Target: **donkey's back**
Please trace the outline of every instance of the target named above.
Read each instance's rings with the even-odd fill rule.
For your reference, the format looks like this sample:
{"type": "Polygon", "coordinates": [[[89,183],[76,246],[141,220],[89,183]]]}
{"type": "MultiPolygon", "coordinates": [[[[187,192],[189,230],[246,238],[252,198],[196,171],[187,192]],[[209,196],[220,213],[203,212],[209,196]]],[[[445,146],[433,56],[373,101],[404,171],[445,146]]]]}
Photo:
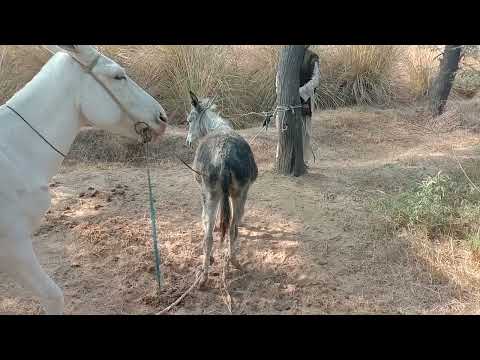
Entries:
{"type": "MultiPolygon", "coordinates": [[[[220,187],[224,176],[230,174],[232,178],[231,186],[233,190],[237,190],[255,181],[258,174],[258,170],[251,148],[244,138],[234,131],[218,131],[207,134],[200,142],[197,149],[194,162],[194,167],[201,173],[205,175],[203,180],[208,188],[213,190],[220,187]]],[[[196,178],[197,182],[202,182],[201,176],[197,175],[196,178]]]]}

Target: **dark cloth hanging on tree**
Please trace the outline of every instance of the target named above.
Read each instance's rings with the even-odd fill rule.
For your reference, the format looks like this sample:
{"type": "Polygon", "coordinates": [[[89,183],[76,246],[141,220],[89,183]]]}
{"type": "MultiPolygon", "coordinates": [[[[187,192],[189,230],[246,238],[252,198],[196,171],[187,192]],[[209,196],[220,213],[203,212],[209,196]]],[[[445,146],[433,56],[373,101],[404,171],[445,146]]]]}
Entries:
{"type": "MultiPolygon", "coordinates": [[[[300,87],[302,87],[308,83],[312,78],[315,68],[315,64],[319,62],[319,58],[317,54],[308,49],[305,52],[304,60],[303,61],[300,72],[300,87]]],[[[305,101],[300,97],[303,108],[303,112],[304,116],[312,116],[312,99],[310,98],[305,101]]]]}

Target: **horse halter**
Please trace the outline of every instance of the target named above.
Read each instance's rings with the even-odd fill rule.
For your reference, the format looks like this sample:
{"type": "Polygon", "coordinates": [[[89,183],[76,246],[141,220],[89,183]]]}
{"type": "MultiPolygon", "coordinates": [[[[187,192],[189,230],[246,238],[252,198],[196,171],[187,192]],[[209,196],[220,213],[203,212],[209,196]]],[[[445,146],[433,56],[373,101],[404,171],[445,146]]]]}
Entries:
{"type": "Polygon", "coordinates": [[[152,130],[150,126],[146,123],[142,121],[136,120],[132,114],[118,99],[113,93],[93,72],[94,68],[97,64],[102,55],[100,54],[95,57],[95,59],[87,66],[86,66],[74,57],[71,58],[76,61],[86,72],[87,74],[91,75],[96,82],[103,87],[103,88],[112,99],[127,116],[130,119],[134,122],[134,129],[136,133],[142,137],[143,143],[151,142],[152,138],[152,130]]]}
{"type": "MultiPolygon", "coordinates": [[[[102,55],[100,54],[87,66],[85,65],[75,58],[76,57],[71,56],[72,59],[78,63],[81,67],[83,69],[94,78],[99,85],[101,85],[114,101],[120,108],[134,123],[134,129],[136,133],[142,137],[143,143],[151,142],[152,138],[152,130],[150,126],[146,123],[142,121],[135,121],[135,117],[131,113],[118,99],[106,85],[93,73],[93,69],[97,64],[102,55]]],[[[38,136],[56,152],[64,158],[66,158],[66,155],[60,151],[53,145],[38,131],[21,115],[13,108],[6,103],[5,106],[23,120],[38,136]]],[[[164,121],[161,118],[160,121],[164,121]]]]}

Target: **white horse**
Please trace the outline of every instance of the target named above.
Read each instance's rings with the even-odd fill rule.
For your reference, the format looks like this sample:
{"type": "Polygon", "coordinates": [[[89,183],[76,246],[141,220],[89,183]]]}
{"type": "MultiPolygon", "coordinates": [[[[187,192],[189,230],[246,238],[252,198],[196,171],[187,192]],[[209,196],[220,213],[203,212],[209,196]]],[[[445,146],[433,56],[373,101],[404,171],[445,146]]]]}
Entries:
{"type": "Polygon", "coordinates": [[[167,116],[160,104],[128,77],[122,67],[97,51],[94,47],[86,45],[58,45],[56,52],[35,77],[0,108],[0,271],[9,274],[12,278],[39,297],[47,314],[62,314],[64,309],[64,299],[62,291],[40,266],[32,246],[32,234],[38,227],[51,202],[48,186],[50,180],[57,172],[63,160],[62,153],[66,154],[82,126],[91,125],[134,139],[139,138],[134,125],[140,123],[150,129],[153,140],[157,141],[165,131],[167,116]]]}

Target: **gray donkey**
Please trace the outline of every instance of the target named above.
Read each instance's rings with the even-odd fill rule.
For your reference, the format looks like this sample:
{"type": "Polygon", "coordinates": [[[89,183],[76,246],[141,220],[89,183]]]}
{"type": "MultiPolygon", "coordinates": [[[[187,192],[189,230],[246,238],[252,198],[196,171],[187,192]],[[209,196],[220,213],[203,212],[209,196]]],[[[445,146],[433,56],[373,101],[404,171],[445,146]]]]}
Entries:
{"type": "Polygon", "coordinates": [[[238,225],[242,221],[247,194],[250,186],[257,179],[258,171],[253,154],[249,145],[240,135],[235,132],[228,122],[215,112],[216,106],[207,98],[199,100],[195,94],[190,92],[192,108],[190,113],[187,117],[188,134],[186,140],[187,145],[191,147],[195,142],[199,142],[196,152],[193,167],[197,173],[193,176],[201,189],[202,211],[202,219],[204,231],[204,258],[200,286],[204,285],[208,278],[208,266],[213,260],[212,252],[213,238],[213,232],[219,204],[220,203],[220,242],[222,245],[227,231],[229,231],[229,245],[225,252],[226,258],[235,268],[242,269],[235,255],[234,247],[238,234],[238,225]]]}

